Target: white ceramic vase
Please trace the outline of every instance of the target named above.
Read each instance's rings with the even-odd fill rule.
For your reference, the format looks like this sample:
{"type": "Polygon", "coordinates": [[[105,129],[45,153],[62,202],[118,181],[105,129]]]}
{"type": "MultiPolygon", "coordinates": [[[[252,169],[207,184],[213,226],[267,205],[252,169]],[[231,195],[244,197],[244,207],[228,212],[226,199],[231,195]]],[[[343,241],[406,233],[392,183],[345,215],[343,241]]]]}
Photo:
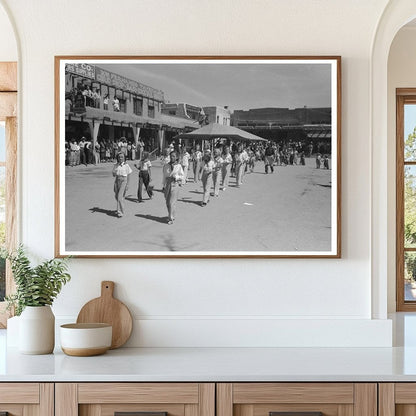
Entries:
{"type": "Polygon", "coordinates": [[[24,354],[48,354],[53,352],[55,339],[55,318],[50,306],[26,306],[21,315],[19,321],[19,351],[24,354]]]}
{"type": "Polygon", "coordinates": [[[18,342],[19,338],[19,322],[20,318],[19,316],[15,316],[7,319],[7,331],[6,335],[7,343],[7,347],[13,347],[18,348],[19,344],[18,342]]]}

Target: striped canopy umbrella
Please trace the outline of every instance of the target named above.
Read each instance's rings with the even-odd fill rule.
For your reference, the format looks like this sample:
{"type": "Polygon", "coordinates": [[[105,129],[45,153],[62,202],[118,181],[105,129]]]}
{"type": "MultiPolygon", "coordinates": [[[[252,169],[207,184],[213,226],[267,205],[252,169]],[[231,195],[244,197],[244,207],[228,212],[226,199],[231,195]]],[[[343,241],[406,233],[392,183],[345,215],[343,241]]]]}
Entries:
{"type": "Polygon", "coordinates": [[[205,140],[225,138],[230,139],[236,140],[263,141],[267,141],[267,140],[258,136],[235,127],[225,125],[221,125],[217,123],[210,123],[210,124],[188,133],[183,133],[177,136],[177,137],[185,139],[200,139],[205,140]]]}

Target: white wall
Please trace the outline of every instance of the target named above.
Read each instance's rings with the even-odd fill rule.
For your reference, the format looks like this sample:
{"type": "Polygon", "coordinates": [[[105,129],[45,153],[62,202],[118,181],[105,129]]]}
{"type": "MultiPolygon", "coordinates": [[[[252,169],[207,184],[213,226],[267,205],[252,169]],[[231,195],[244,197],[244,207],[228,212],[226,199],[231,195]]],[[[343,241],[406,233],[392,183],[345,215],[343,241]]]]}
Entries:
{"type": "Polygon", "coordinates": [[[0,61],[18,61],[18,55],[16,39],[11,22],[4,8],[0,6],[0,61]]]}
{"type": "Polygon", "coordinates": [[[395,256],[396,245],[394,236],[396,232],[395,221],[395,205],[396,185],[395,180],[396,158],[396,96],[395,94],[396,88],[416,87],[416,55],[414,46],[416,41],[416,26],[412,26],[402,28],[395,37],[391,46],[390,51],[388,65],[388,164],[387,162],[389,203],[388,210],[389,216],[388,225],[389,243],[388,248],[389,252],[388,275],[389,288],[388,305],[389,312],[394,312],[396,307],[395,298],[396,293],[395,282],[396,265],[395,256]]]}
{"type": "MultiPolygon", "coordinates": [[[[117,281],[117,294],[129,307],[137,320],[135,336],[129,345],[385,345],[391,344],[390,323],[386,320],[387,298],[378,299],[377,320],[372,320],[371,221],[370,60],[374,34],[387,0],[301,0],[213,1],[207,2],[176,0],[126,0],[119,2],[108,0],[41,0],[0,0],[11,11],[21,42],[21,114],[21,239],[37,256],[53,257],[54,237],[54,122],[53,55],[179,55],[194,54],[341,55],[343,60],[342,164],[342,259],[312,260],[279,259],[263,260],[220,260],[73,259],[71,269],[73,278],[55,304],[55,312],[60,319],[73,320],[83,303],[99,294],[100,281],[106,279],[117,281]]],[[[0,34],[6,29],[0,24],[0,34]]]]}

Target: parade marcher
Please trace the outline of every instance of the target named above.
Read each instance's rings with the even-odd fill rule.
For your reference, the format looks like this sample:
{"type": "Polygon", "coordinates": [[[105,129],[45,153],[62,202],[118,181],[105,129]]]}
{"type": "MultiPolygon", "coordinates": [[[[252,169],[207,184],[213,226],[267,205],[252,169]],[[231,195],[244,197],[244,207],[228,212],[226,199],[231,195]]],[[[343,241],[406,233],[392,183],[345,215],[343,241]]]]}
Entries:
{"type": "Polygon", "coordinates": [[[230,150],[231,148],[232,162],[230,170],[230,175],[231,177],[235,177],[236,173],[236,163],[235,156],[237,153],[238,147],[236,143],[232,142],[231,141],[230,150]]]}
{"type": "Polygon", "coordinates": [[[121,218],[124,214],[124,201],[128,187],[130,174],[133,172],[129,165],[125,161],[125,157],[123,153],[119,152],[117,155],[117,161],[114,165],[112,173],[115,178],[114,187],[115,198],[117,202],[117,207],[116,211],[117,217],[121,218]]]}
{"type": "Polygon", "coordinates": [[[250,171],[250,173],[252,173],[254,172],[256,157],[254,151],[251,149],[249,149],[248,154],[248,167],[250,171]]]}
{"type": "Polygon", "coordinates": [[[196,183],[200,180],[201,170],[202,153],[200,150],[200,145],[196,145],[196,148],[193,154],[193,164],[194,182],[196,183]]]}
{"type": "MultiPolygon", "coordinates": [[[[163,172],[164,166],[170,162],[170,157],[169,148],[165,148],[160,159],[162,168],[162,172],[163,172]]],[[[162,192],[163,190],[164,192],[166,179],[164,175],[162,173],[162,192]]]]}
{"type": "Polygon", "coordinates": [[[202,159],[202,174],[201,178],[203,187],[203,198],[201,206],[206,206],[209,201],[210,196],[210,192],[212,184],[212,174],[214,166],[214,162],[209,154],[205,154],[202,159]]]}
{"type": "Polygon", "coordinates": [[[172,224],[175,219],[176,211],[176,205],[179,193],[180,187],[183,181],[184,176],[182,166],[178,163],[178,159],[177,155],[175,151],[172,151],[169,156],[170,161],[163,166],[163,174],[165,186],[164,187],[164,193],[167,207],[168,211],[168,224],[172,224]]]}
{"type": "Polygon", "coordinates": [[[265,165],[265,173],[268,174],[268,168],[270,167],[272,174],[274,171],[273,165],[274,163],[274,151],[271,145],[271,143],[269,143],[266,148],[265,153],[265,157],[264,161],[265,165]]]}
{"type": "Polygon", "coordinates": [[[223,164],[222,162],[221,179],[222,179],[221,188],[224,192],[228,186],[228,182],[230,174],[230,169],[233,162],[233,159],[228,146],[225,146],[223,152],[222,156],[223,164]]]}
{"type": "Polygon", "coordinates": [[[184,177],[183,184],[186,184],[187,180],[188,173],[189,169],[189,163],[190,155],[186,148],[187,147],[183,147],[182,152],[181,163],[184,173],[184,177]]]}
{"type": "Polygon", "coordinates": [[[239,144],[235,156],[235,161],[236,183],[236,187],[240,187],[242,183],[244,172],[245,166],[247,162],[248,158],[247,152],[244,149],[242,144],[239,144]]]}
{"type": "Polygon", "coordinates": [[[149,197],[151,200],[153,197],[153,193],[151,185],[150,186],[151,180],[151,163],[149,159],[149,152],[143,152],[142,158],[139,162],[134,165],[139,171],[139,178],[137,195],[138,203],[142,202],[142,190],[143,184],[149,197]]]}
{"type": "Polygon", "coordinates": [[[223,160],[221,156],[221,151],[219,148],[215,148],[214,151],[213,166],[212,177],[213,181],[214,197],[218,197],[219,195],[220,186],[222,173],[223,160]]]}

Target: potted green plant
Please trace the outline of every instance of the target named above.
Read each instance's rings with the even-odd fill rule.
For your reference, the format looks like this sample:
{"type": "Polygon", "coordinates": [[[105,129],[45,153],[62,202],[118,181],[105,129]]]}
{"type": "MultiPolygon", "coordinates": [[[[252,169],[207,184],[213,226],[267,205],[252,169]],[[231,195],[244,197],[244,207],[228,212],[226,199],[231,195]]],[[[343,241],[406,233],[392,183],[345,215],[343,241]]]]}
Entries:
{"type": "Polygon", "coordinates": [[[14,314],[19,316],[19,351],[27,354],[45,354],[50,353],[54,350],[55,319],[51,307],[53,302],[63,287],[70,279],[67,262],[68,258],[46,260],[36,266],[32,266],[23,246],[19,246],[15,251],[5,253],[6,258],[10,261],[11,268],[16,286],[16,292],[5,297],[9,310],[14,310],[14,314]]]}

